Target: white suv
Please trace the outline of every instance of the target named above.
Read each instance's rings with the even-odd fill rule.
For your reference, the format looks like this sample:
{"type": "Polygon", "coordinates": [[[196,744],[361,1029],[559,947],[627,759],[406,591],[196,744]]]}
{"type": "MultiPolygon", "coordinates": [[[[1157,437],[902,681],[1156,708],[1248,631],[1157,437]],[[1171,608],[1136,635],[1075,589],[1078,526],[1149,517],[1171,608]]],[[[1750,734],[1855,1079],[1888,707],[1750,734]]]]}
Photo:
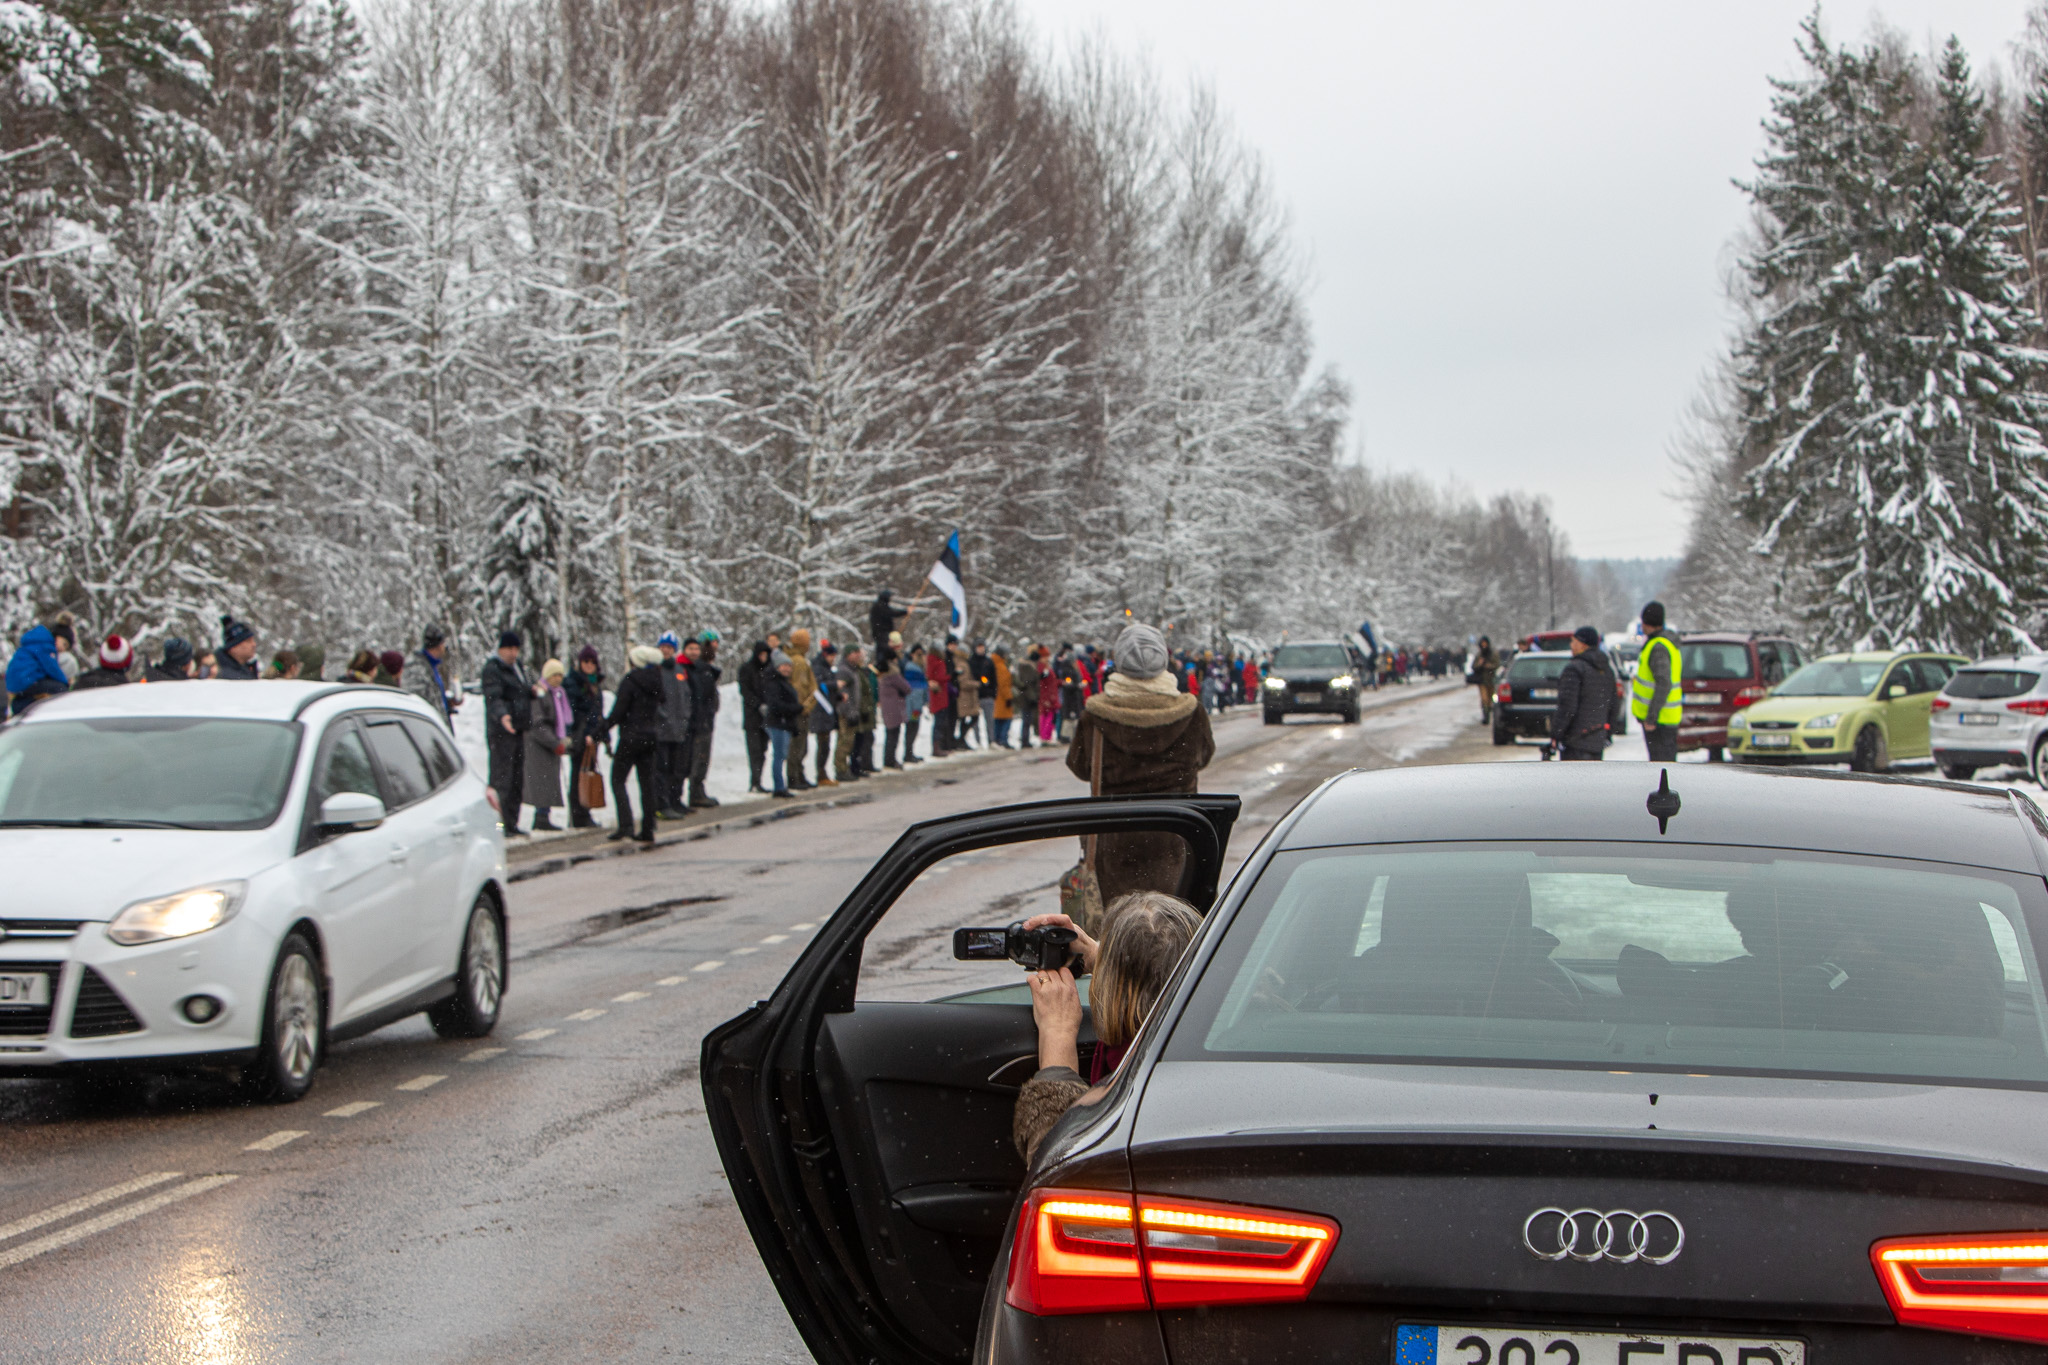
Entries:
{"type": "Polygon", "coordinates": [[[1932,704],[1930,720],[1931,751],[1944,777],[1966,781],[1982,768],[2006,765],[2024,768],[2039,785],[2048,786],[2048,656],[2034,654],[1988,658],[1956,670],[1932,704]]]}
{"type": "Polygon", "coordinates": [[[419,701],[391,689],[302,683],[173,682],[99,689],[54,696],[1,727],[0,731],[0,1075],[23,1076],[138,1062],[153,1070],[234,1067],[260,1098],[295,1101],[309,1090],[326,1042],[358,1035],[423,1010],[443,1037],[481,1037],[495,1026],[506,981],[503,841],[485,783],[465,766],[444,725],[419,701]]]}

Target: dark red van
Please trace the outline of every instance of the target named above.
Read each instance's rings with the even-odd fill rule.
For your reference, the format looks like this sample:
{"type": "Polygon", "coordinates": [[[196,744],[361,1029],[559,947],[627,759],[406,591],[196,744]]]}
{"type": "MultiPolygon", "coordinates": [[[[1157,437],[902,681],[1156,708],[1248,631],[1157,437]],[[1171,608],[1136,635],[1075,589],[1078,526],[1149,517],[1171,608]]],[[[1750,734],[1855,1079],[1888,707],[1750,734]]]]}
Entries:
{"type": "Polygon", "coordinates": [[[1806,661],[1800,647],[1789,639],[1750,632],[1702,632],[1683,635],[1681,645],[1684,718],[1681,723],[1678,746],[1681,751],[1707,748],[1711,762],[1724,760],[1728,722],[1733,713],[1759,700],[1806,661]]]}

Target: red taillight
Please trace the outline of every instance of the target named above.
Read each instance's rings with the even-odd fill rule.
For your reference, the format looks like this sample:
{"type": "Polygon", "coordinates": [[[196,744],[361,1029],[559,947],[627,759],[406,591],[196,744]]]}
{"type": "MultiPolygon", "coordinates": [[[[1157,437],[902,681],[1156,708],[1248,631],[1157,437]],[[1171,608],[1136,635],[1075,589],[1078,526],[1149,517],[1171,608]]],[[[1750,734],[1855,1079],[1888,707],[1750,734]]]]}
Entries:
{"type": "Polygon", "coordinates": [[[1497,701],[1502,704],[1509,704],[1513,701],[1511,685],[1502,682],[1497,689],[1497,701]]]}
{"type": "Polygon", "coordinates": [[[1931,709],[1935,711],[1944,711],[1951,708],[1951,704],[1947,699],[1937,696],[1931,703],[1931,709]]]}
{"type": "Polygon", "coordinates": [[[2035,716],[2048,716],[2048,698],[2013,701],[2006,704],[2008,710],[2035,716]]]}
{"type": "Polygon", "coordinates": [[[1137,1199],[1103,1192],[1052,1189],[1035,1192],[1025,1205],[1011,1257],[1006,1296],[1009,1305],[1039,1315],[1138,1310],[1145,1308],[1300,1301],[1311,1291],[1336,1242],[1339,1227],[1328,1219],[1284,1211],[1140,1195],[1137,1199]]]}
{"type": "Polygon", "coordinates": [[[1871,1246],[1871,1259],[1895,1316],[1900,1324],[2041,1343],[2048,1342],[2048,1232],[1882,1239],[1871,1246]]]}
{"type": "Polygon", "coordinates": [[[1743,688],[1734,694],[1730,701],[1735,710],[1745,708],[1765,698],[1768,694],[1769,688],[1755,686],[1743,688]]]}
{"type": "Polygon", "coordinates": [[[1158,1307],[1302,1301],[1309,1293],[1335,1245],[1339,1227],[1330,1220],[1296,1213],[1139,1196],[1139,1210],[1145,1268],[1153,1299],[1158,1307]]]}

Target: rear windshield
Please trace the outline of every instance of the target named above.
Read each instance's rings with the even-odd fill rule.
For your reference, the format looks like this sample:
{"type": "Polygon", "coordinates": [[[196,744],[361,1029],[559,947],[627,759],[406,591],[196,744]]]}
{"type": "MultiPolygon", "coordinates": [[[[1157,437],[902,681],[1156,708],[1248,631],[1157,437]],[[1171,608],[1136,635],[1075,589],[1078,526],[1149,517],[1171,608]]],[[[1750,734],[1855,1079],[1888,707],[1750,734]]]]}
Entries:
{"type": "Polygon", "coordinates": [[[1887,665],[1885,661],[1824,660],[1806,665],[1773,690],[1775,696],[1865,696],[1873,690],[1887,665]]]}
{"type": "Polygon", "coordinates": [[[138,824],[214,830],[263,828],[275,819],[284,801],[302,727],[292,723],[238,719],[156,718],[107,719],[21,723],[0,731],[0,826],[138,824]]]}
{"type": "Polygon", "coordinates": [[[1272,666],[1277,669],[1309,670],[1313,669],[1348,670],[1350,663],[1346,652],[1341,645],[1287,645],[1279,648],[1274,654],[1272,666]]]}
{"type": "Polygon", "coordinates": [[[1553,682],[1559,678],[1570,660],[1570,655],[1532,654],[1523,654],[1516,657],[1506,675],[1509,681],[1518,683],[1531,682],[1553,682]]]}
{"type": "Polygon", "coordinates": [[[2038,674],[2024,671],[1983,669],[1959,671],[1952,676],[1944,689],[1946,695],[1962,699],[1997,699],[2021,695],[2033,689],[2040,679],[2038,674]]]}
{"type": "Polygon", "coordinates": [[[2043,1003],[2031,930],[2048,912],[2040,880],[1896,860],[1850,860],[1751,850],[1641,850],[1639,845],[1421,846],[1306,851],[1277,856],[1233,921],[1177,1030],[1168,1056],[1220,1059],[1328,1059],[1844,1076],[2048,1087],[2043,1003]]]}
{"type": "Polygon", "coordinates": [[[1738,643],[1687,643],[1680,650],[1683,682],[1747,680],[1752,674],[1748,645],[1738,643]]]}

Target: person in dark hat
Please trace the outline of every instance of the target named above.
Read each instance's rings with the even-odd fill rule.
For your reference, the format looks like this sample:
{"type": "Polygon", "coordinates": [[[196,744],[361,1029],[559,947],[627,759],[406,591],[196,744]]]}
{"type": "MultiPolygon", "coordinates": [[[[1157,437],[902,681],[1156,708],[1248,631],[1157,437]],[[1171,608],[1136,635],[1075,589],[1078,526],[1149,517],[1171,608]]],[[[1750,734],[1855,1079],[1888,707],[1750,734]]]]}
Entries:
{"type": "Polygon", "coordinates": [[[224,680],[259,680],[260,668],[254,662],[257,651],[257,641],[252,627],[230,615],[221,616],[222,643],[216,659],[215,677],[224,680]]]}
{"type": "Polygon", "coordinates": [[[377,667],[372,679],[374,685],[403,691],[402,677],[405,666],[405,658],[399,650],[382,650],[377,656],[377,667]]]}
{"type": "Polygon", "coordinates": [[[1683,717],[1683,674],[1682,655],[1678,638],[1666,627],[1666,609],[1660,601],[1652,601],[1643,606],[1640,616],[1644,640],[1631,690],[1631,711],[1642,726],[1648,757],[1654,762],[1676,762],[1678,736],[1683,717]]]}
{"type": "Polygon", "coordinates": [[[401,674],[401,684],[404,690],[422,699],[452,727],[452,712],[462,704],[460,690],[445,664],[446,632],[444,628],[430,625],[423,630],[421,648],[405,662],[401,674]]]}
{"type": "Polygon", "coordinates": [[[160,663],[151,666],[146,670],[143,681],[150,682],[191,680],[193,665],[193,650],[189,643],[178,637],[169,637],[163,643],[160,663]]]}
{"type": "Polygon", "coordinates": [[[524,642],[516,629],[502,632],[495,657],[484,666],[479,679],[486,707],[485,721],[488,744],[490,785],[498,792],[500,822],[508,839],[526,837],[518,825],[523,791],[523,735],[530,725],[534,686],[519,661],[524,642]]]}
{"type": "Polygon", "coordinates": [[[1618,683],[1609,662],[1599,632],[1589,624],[1575,630],[1569,646],[1573,657],[1567,662],[1559,678],[1557,704],[1550,723],[1551,744],[1543,756],[1548,759],[1553,749],[1565,761],[1601,760],[1611,739],[1611,723],[1619,701],[1618,683]]]}
{"type": "MultiPolygon", "coordinates": [[[[572,710],[568,755],[574,760],[578,773],[587,757],[594,768],[595,758],[586,752],[601,740],[605,727],[603,693],[604,675],[599,654],[594,645],[586,643],[576,654],[574,664],[564,681],[563,688],[572,710]]],[[[571,828],[592,828],[597,824],[589,808],[581,804],[578,783],[571,781],[568,797],[571,828]]]]}

